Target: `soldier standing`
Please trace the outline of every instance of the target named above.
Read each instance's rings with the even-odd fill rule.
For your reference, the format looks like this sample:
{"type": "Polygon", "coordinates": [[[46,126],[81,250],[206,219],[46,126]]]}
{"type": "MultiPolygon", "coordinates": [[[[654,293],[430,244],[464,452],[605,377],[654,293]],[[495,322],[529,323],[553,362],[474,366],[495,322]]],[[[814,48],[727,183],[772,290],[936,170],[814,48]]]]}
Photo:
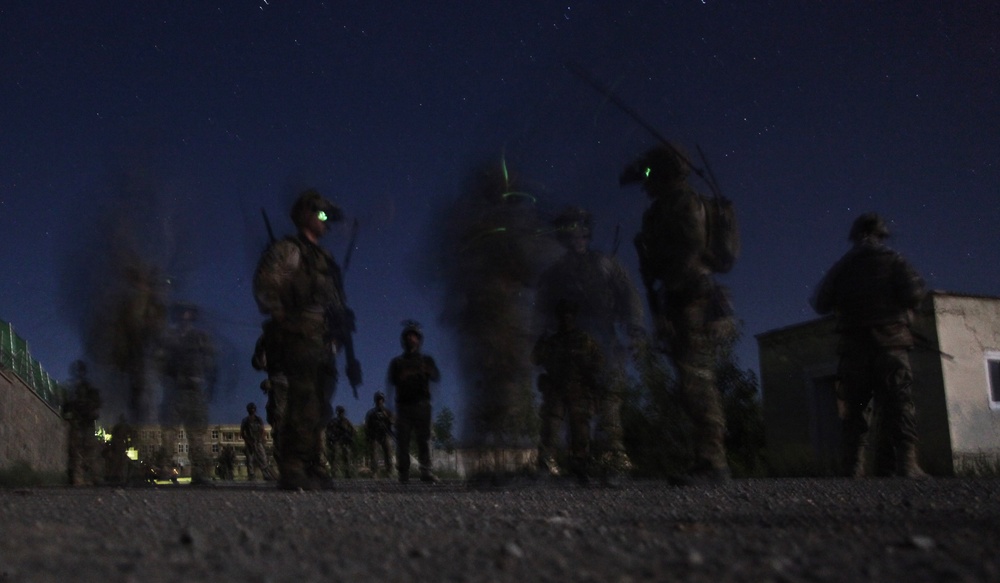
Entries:
{"type": "Polygon", "coordinates": [[[848,237],[854,246],[828,272],[820,283],[812,300],[813,307],[820,314],[835,313],[840,337],[838,375],[838,398],[842,403],[842,469],[849,475],[862,478],[865,474],[864,455],[869,427],[863,415],[869,401],[875,410],[874,417],[882,419],[878,429],[886,434],[894,452],[897,475],[909,478],[927,478],[918,463],[916,448],[917,441],[916,414],[912,394],[913,376],[907,352],[915,345],[910,322],[925,293],[924,281],[902,256],[885,245],[889,232],[883,219],[875,213],[864,213],[854,221],[848,237]]]}
{"type": "Polygon", "coordinates": [[[208,397],[216,376],[215,350],[209,334],[195,326],[199,308],[190,304],[178,304],[176,308],[178,323],[165,339],[163,371],[169,381],[164,401],[165,430],[164,434],[165,444],[169,451],[177,441],[177,427],[183,427],[188,443],[188,453],[191,464],[191,485],[209,485],[213,473],[214,465],[206,449],[206,441],[208,426],[208,397]]]}
{"type": "Polygon", "coordinates": [[[595,340],[577,325],[576,305],[563,300],[558,307],[559,326],[557,330],[540,338],[533,349],[531,362],[544,368],[546,372],[540,376],[539,387],[542,393],[541,415],[541,432],[538,455],[540,469],[552,475],[559,475],[554,454],[559,432],[568,416],[570,439],[570,470],[583,484],[589,480],[590,450],[590,425],[595,403],[600,400],[602,388],[600,382],[603,356],[595,340]]]}
{"type": "Polygon", "coordinates": [[[392,449],[391,442],[394,437],[393,428],[396,422],[395,414],[385,406],[385,395],[381,392],[376,392],[373,399],[375,406],[366,413],[365,420],[365,430],[368,448],[368,456],[372,477],[378,475],[379,465],[376,446],[381,449],[386,475],[391,476],[393,467],[392,460],[392,449]]]}
{"type": "Polygon", "coordinates": [[[686,476],[679,477],[679,483],[726,482],[730,476],[725,447],[725,417],[715,375],[720,345],[733,338],[732,310],[725,290],[712,278],[705,200],[686,183],[691,164],[675,149],[665,145],[653,149],[625,169],[620,179],[622,185],[640,182],[652,201],[642,218],[642,228],[635,240],[641,271],[658,338],[671,357],[677,370],[681,399],[693,423],[695,464],[686,476]]]}
{"type": "Polygon", "coordinates": [[[353,478],[353,454],[355,434],[355,429],[352,423],[347,419],[345,407],[338,405],[335,410],[336,415],[328,424],[326,429],[327,451],[331,472],[335,475],[339,459],[343,465],[343,473],[345,478],[353,478]]]}
{"type": "Polygon", "coordinates": [[[264,480],[273,480],[274,476],[270,468],[265,447],[265,429],[263,421],[256,413],[256,404],[252,402],[246,405],[247,415],[241,422],[240,433],[245,445],[245,453],[248,477],[251,481],[255,479],[255,468],[259,469],[264,480]]]}
{"type": "Polygon", "coordinates": [[[605,365],[600,379],[594,379],[602,388],[596,396],[597,426],[597,445],[601,451],[601,466],[605,476],[612,479],[632,468],[624,446],[621,418],[621,407],[627,386],[626,366],[629,350],[644,342],[643,313],[641,299],[626,270],[615,257],[590,248],[593,228],[592,214],[583,209],[570,206],[551,223],[557,230],[557,237],[566,249],[565,254],[541,275],[536,303],[547,329],[555,328],[560,320],[558,311],[561,301],[575,305],[577,325],[597,342],[604,356],[605,365]]]}
{"type": "Polygon", "coordinates": [[[440,373],[433,358],[421,352],[423,335],[418,324],[412,321],[406,321],[400,338],[404,353],[391,360],[388,370],[388,382],[395,390],[397,421],[397,468],[399,481],[405,485],[409,480],[411,434],[417,441],[420,477],[422,482],[435,483],[439,481],[431,470],[430,444],[432,417],[430,382],[437,382],[440,378],[440,373]]]}
{"type": "Polygon", "coordinates": [[[340,268],[328,252],[317,244],[332,222],[343,218],[340,209],[311,189],[300,194],[291,211],[291,217],[298,230],[297,236],[287,237],[272,244],[260,259],[254,278],[254,294],[261,312],[271,317],[264,327],[264,350],[272,386],[277,373],[283,374],[287,381],[284,416],[279,423],[279,487],[286,489],[316,489],[332,487],[332,480],[323,462],[322,432],[332,414],[331,400],[336,382],[335,355],[353,330],[353,317],[346,305],[340,268]]]}
{"type": "Polygon", "coordinates": [[[64,405],[63,414],[69,425],[68,443],[69,481],[72,486],[84,486],[93,485],[98,481],[97,462],[97,439],[95,433],[95,424],[100,415],[101,399],[98,389],[92,385],[87,377],[87,367],[83,361],[77,360],[71,365],[72,385],[72,398],[64,405]]]}

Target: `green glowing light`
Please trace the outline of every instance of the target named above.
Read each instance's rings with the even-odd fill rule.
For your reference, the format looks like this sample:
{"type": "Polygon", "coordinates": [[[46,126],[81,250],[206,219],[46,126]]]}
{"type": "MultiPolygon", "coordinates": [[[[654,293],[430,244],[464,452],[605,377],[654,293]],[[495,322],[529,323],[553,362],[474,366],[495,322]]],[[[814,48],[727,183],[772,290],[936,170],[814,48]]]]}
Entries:
{"type": "Polygon", "coordinates": [[[646,178],[650,178],[649,177],[651,173],[651,167],[647,167],[644,173],[646,178]]]}
{"type": "Polygon", "coordinates": [[[326,211],[318,211],[317,216],[320,221],[325,222],[328,220],[328,215],[324,212],[326,211]]]}
{"type": "Polygon", "coordinates": [[[508,191],[501,196],[505,199],[511,197],[521,197],[529,199],[531,202],[536,203],[537,201],[536,197],[533,196],[528,193],[524,192],[516,191],[508,191]]]}

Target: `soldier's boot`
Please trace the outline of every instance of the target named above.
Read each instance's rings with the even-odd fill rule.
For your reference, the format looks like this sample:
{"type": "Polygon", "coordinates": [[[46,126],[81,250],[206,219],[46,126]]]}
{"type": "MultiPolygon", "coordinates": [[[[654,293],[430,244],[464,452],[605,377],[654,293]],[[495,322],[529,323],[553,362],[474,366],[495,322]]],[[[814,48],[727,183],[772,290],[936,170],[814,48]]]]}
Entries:
{"type": "Polygon", "coordinates": [[[440,479],[428,468],[420,468],[420,478],[421,482],[435,484],[440,482],[440,479]]]}
{"type": "Polygon", "coordinates": [[[930,476],[922,470],[919,464],[915,444],[905,444],[897,448],[896,457],[896,474],[901,477],[918,480],[930,478],[930,476]]]}
{"type": "Polygon", "coordinates": [[[561,475],[561,471],[554,457],[550,455],[540,455],[538,459],[538,470],[541,477],[557,477],[561,475]]]}
{"type": "Polygon", "coordinates": [[[868,450],[866,446],[862,445],[857,448],[854,454],[845,465],[848,469],[848,476],[855,479],[862,479],[868,477],[868,450]]]}

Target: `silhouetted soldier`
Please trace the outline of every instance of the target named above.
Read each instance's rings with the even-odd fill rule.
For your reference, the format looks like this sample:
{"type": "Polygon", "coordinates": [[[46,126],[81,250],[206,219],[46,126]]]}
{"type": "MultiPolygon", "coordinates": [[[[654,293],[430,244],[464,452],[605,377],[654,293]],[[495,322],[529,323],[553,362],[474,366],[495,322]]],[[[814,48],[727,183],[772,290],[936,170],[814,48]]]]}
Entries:
{"type": "Polygon", "coordinates": [[[355,435],[355,429],[352,423],[347,419],[345,408],[338,405],[335,410],[336,415],[327,425],[326,433],[328,457],[331,471],[335,476],[338,462],[343,463],[343,473],[345,478],[353,478],[353,454],[355,435]]]}
{"type": "Polygon", "coordinates": [[[695,463],[686,476],[679,477],[681,483],[725,482],[730,476],[725,447],[725,417],[715,375],[720,344],[731,340],[735,329],[727,293],[712,277],[705,199],[686,183],[691,167],[674,149],[661,146],[651,150],[623,171],[620,181],[622,185],[640,182],[651,200],[651,205],[643,214],[641,230],[635,240],[641,271],[658,338],[676,366],[682,403],[693,422],[695,463]]]}
{"type": "Polygon", "coordinates": [[[539,387],[542,393],[541,415],[541,432],[538,456],[540,469],[553,475],[558,475],[555,462],[555,445],[564,422],[568,420],[570,439],[570,471],[582,482],[588,481],[590,468],[590,425],[595,404],[600,401],[602,388],[600,384],[603,360],[601,350],[593,338],[579,327],[576,321],[576,306],[567,301],[561,301],[557,311],[559,322],[557,330],[540,338],[533,349],[531,362],[544,368],[546,373],[540,376],[539,387]]]}
{"type": "Polygon", "coordinates": [[[864,455],[869,427],[863,415],[870,401],[880,422],[880,433],[885,433],[894,451],[897,475],[911,478],[926,478],[917,461],[916,414],[912,396],[913,376],[907,352],[915,345],[911,327],[912,313],[919,305],[925,293],[924,281],[904,258],[884,244],[889,232],[882,218],[874,213],[864,213],[854,221],[849,236],[853,246],[828,272],[820,283],[812,300],[813,306],[819,314],[836,313],[840,344],[838,399],[842,400],[842,421],[843,471],[858,478],[865,476],[864,455]]]}
{"type": "Polygon", "coordinates": [[[392,445],[394,438],[393,427],[396,423],[396,417],[385,405],[386,398],[383,392],[376,392],[373,398],[375,406],[366,413],[365,420],[365,429],[369,463],[373,478],[379,474],[379,462],[376,447],[381,450],[386,475],[391,476],[393,467],[392,460],[392,445]]]}
{"type": "Polygon", "coordinates": [[[130,460],[127,453],[135,436],[135,431],[127,421],[125,415],[121,414],[111,431],[111,439],[107,445],[107,465],[106,478],[109,483],[126,484],[130,479],[129,470],[130,460]]]}
{"type": "Polygon", "coordinates": [[[263,421],[256,413],[256,404],[252,402],[246,405],[247,415],[242,421],[240,431],[241,437],[244,441],[247,470],[247,478],[251,481],[255,479],[255,469],[259,469],[264,480],[273,480],[274,476],[270,468],[265,446],[266,433],[263,421]]]}
{"type": "Polygon", "coordinates": [[[82,360],[76,360],[71,367],[72,382],[70,399],[64,404],[63,415],[68,422],[68,475],[69,483],[74,486],[84,486],[93,485],[99,481],[98,464],[98,443],[95,433],[95,424],[100,415],[101,399],[98,389],[91,384],[87,377],[87,366],[82,360]]]}
{"type": "Polygon", "coordinates": [[[567,301],[576,307],[578,326],[596,341],[604,356],[603,376],[594,380],[601,389],[596,394],[597,431],[594,444],[600,451],[602,471],[610,478],[626,472],[632,467],[624,446],[621,418],[621,407],[628,382],[626,370],[629,350],[646,341],[642,325],[643,312],[641,299],[626,270],[615,257],[590,248],[593,226],[592,214],[583,209],[570,206],[551,222],[557,230],[557,236],[567,252],[543,273],[539,282],[536,306],[541,311],[546,329],[554,329],[560,319],[557,313],[560,302],[567,301]]]}
{"type": "Polygon", "coordinates": [[[279,486],[285,489],[315,489],[332,487],[332,480],[323,462],[322,432],[332,415],[331,401],[336,383],[335,354],[353,331],[353,315],[346,306],[340,268],[327,251],[318,245],[319,239],[328,231],[330,223],[342,219],[341,210],[314,190],[307,190],[298,197],[290,213],[298,231],[297,236],[287,237],[272,244],[262,256],[254,276],[254,294],[261,312],[271,317],[264,327],[264,348],[269,376],[273,386],[275,373],[283,373],[288,381],[286,410],[278,425],[278,444],[279,486]]]}
{"type": "Polygon", "coordinates": [[[430,442],[432,418],[430,383],[440,380],[440,373],[433,358],[421,352],[423,335],[417,322],[407,321],[400,338],[404,352],[391,360],[388,370],[388,382],[395,390],[396,413],[397,467],[399,481],[405,485],[409,480],[410,456],[410,440],[412,435],[417,442],[420,477],[421,481],[433,483],[438,481],[431,468],[430,442]]]}

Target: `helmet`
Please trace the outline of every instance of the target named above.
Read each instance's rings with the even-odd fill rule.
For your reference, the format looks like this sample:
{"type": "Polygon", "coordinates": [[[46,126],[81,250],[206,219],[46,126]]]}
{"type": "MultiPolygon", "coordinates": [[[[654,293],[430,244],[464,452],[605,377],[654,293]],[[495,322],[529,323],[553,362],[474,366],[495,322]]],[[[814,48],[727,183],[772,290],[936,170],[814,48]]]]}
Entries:
{"type": "Polygon", "coordinates": [[[668,181],[679,181],[687,178],[690,171],[690,165],[685,156],[674,146],[661,145],[649,150],[645,154],[625,168],[620,176],[620,185],[623,186],[647,181],[652,178],[668,181]]]}
{"type": "Polygon", "coordinates": [[[256,410],[256,406],[254,402],[251,402],[246,405],[246,409],[248,413],[254,413],[256,410]]]}
{"type": "Polygon", "coordinates": [[[876,213],[872,212],[868,212],[861,215],[855,219],[850,230],[849,236],[849,240],[854,243],[858,243],[866,238],[874,236],[880,241],[889,237],[889,231],[882,217],[876,213]]]}
{"type": "Polygon", "coordinates": [[[561,239],[567,239],[578,233],[582,234],[585,238],[590,238],[593,227],[593,219],[591,213],[581,207],[570,206],[552,220],[551,223],[557,230],[557,236],[561,239]]]}
{"type": "Polygon", "coordinates": [[[385,400],[385,395],[383,392],[379,391],[374,394],[373,401],[377,404],[380,400],[383,401],[385,400]]]}
{"type": "Polygon", "coordinates": [[[338,221],[343,220],[343,213],[340,208],[325,198],[315,189],[310,189],[303,191],[297,198],[291,209],[290,216],[294,224],[298,227],[302,225],[309,214],[321,211],[326,213],[327,219],[323,220],[338,221]]]}
{"type": "Polygon", "coordinates": [[[342,405],[338,405],[337,407],[336,405],[335,411],[338,415],[343,414],[344,414],[346,410],[345,409],[342,405]]]}
{"type": "Polygon", "coordinates": [[[403,328],[400,337],[401,344],[405,349],[405,338],[409,335],[414,333],[421,342],[423,339],[423,334],[419,322],[412,320],[405,320],[402,322],[403,328]]]}

